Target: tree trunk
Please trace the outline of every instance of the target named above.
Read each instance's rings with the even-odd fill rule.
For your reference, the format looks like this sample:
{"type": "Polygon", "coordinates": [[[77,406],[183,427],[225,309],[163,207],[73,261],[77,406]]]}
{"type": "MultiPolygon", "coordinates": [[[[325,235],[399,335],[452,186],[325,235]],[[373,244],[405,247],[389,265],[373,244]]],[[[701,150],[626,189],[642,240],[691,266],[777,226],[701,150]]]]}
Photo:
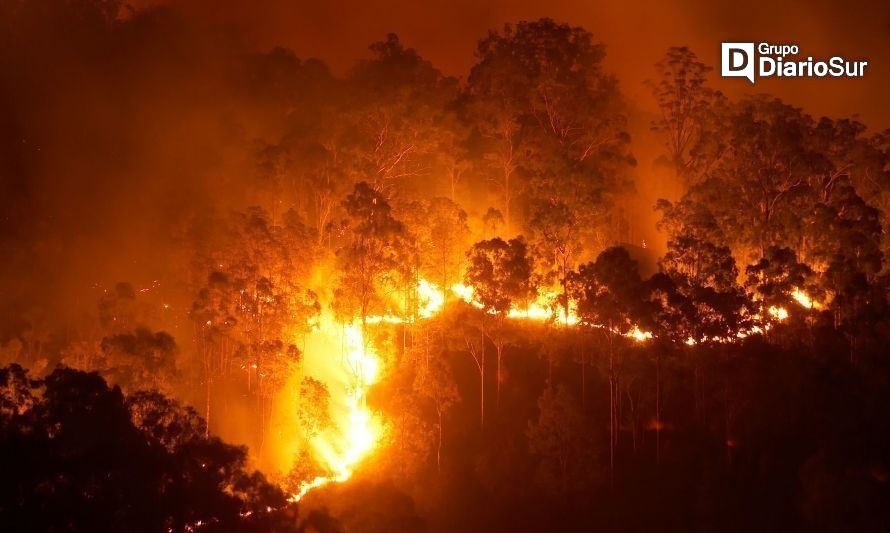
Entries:
{"type": "Polygon", "coordinates": [[[660,465],[660,433],[661,429],[660,408],[660,351],[656,351],[656,414],[655,412],[656,419],[656,465],[660,465]]]}
{"type": "Polygon", "coordinates": [[[438,432],[437,455],[437,471],[441,472],[441,453],[443,441],[443,415],[441,407],[437,404],[438,426],[438,432]]]}
{"type": "Polygon", "coordinates": [[[483,312],[483,317],[481,323],[481,342],[479,367],[480,371],[480,430],[484,431],[484,388],[485,350],[485,331],[484,310],[483,312]]]}
{"type": "Polygon", "coordinates": [[[610,416],[610,444],[609,448],[610,458],[610,488],[614,488],[614,477],[616,421],[615,388],[614,359],[613,334],[611,330],[611,323],[608,330],[609,357],[609,372],[610,416]]]}
{"type": "Polygon", "coordinates": [[[208,373],[206,380],[206,394],[205,417],[206,426],[205,429],[205,438],[209,438],[209,434],[211,419],[211,404],[212,382],[211,378],[208,373]]]}
{"type": "Polygon", "coordinates": [[[500,343],[496,345],[497,364],[496,401],[496,411],[500,410],[499,409],[500,393],[501,384],[502,372],[502,365],[503,345],[504,344],[500,343]]]}
{"type": "Polygon", "coordinates": [[[582,341],[581,348],[581,390],[582,408],[586,408],[586,347],[582,341]]]}

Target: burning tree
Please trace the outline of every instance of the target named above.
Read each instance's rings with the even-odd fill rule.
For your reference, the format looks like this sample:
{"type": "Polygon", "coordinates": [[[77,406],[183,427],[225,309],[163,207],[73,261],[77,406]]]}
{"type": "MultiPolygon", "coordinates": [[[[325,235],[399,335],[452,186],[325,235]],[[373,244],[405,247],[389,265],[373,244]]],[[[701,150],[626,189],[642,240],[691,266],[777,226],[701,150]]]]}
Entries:
{"type": "Polygon", "coordinates": [[[479,43],[477,54],[479,61],[472,69],[468,81],[469,115],[481,138],[486,141],[484,160],[487,172],[497,189],[508,236],[515,228],[514,203],[526,192],[539,199],[557,198],[572,206],[574,214],[591,222],[604,190],[619,187],[625,169],[634,162],[627,149],[629,138],[624,129],[625,119],[614,79],[602,71],[604,45],[594,42],[591,34],[583,29],[543,19],[506,26],[501,32],[493,32],[479,43]]]}
{"type": "Polygon", "coordinates": [[[370,48],[375,58],[357,64],[352,76],[352,92],[347,110],[348,120],[359,135],[351,146],[356,180],[366,179],[374,190],[389,198],[394,192],[397,183],[406,179],[428,174],[433,163],[438,125],[442,119],[445,103],[452,100],[456,92],[456,80],[444,76],[413,49],[404,47],[395,34],[389,34],[386,40],[372,44],[370,48]]]}
{"type": "Polygon", "coordinates": [[[631,259],[625,248],[613,247],[602,252],[594,262],[581,265],[572,280],[572,294],[578,308],[577,312],[582,325],[601,330],[608,343],[608,369],[610,416],[610,482],[614,482],[615,451],[619,438],[619,416],[617,407],[620,393],[619,384],[621,365],[616,359],[620,354],[619,340],[637,330],[643,307],[642,284],[636,262],[631,259]]]}
{"type": "Polygon", "coordinates": [[[268,432],[272,401],[299,355],[295,343],[297,336],[308,331],[310,320],[321,310],[316,295],[301,284],[308,276],[308,266],[295,258],[299,252],[312,253],[312,235],[299,222],[293,212],[285,213],[279,223],[273,223],[264,209],[252,208],[242,213],[234,213],[225,223],[221,249],[207,257],[199,258],[210,272],[197,294],[190,313],[196,332],[195,340],[202,359],[202,376],[205,386],[205,418],[210,424],[215,381],[234,386],[234,376],[242,376],[247,394],[256,401],[259,412],[257,434],[261,449],[268,432]]]}
{"type": "Polygon", "coordinates": [[[480,381],[482,388],[481,424],[484,424],[484,340],[487,335],[496,348],[497,380],[496,394],[499,404],[502,369],[501,365],[505,346],[504,320],[512,304],[526,302],[536,293],[532,281],[532,264],[527,252],[527,244],[522,236],[507,241],[498,238],[477,242],[467,251],[468,265],[465,281],[474,289],[474,294],[482,309],[481,319],[482,344],[477,363],[480,373],[480,381]],[[485,317],[489,314],[494,316],[494,326],[486,334],[485,317]]]}
{"type": "Polygon", "coordinates": [[[397,287],[399,281],[395,275],[405,263],[403,259],[406,249],[404,245],[405,231],[403,224],[393,217],[390,206],[382,194],[364,182],[355,185],[354,190],[342,203],[349,217],[347,224],[348,234],[337,253],[338,261],[342,273],[339,286],[335,293],[335,307],[343,324],[358,318],[361,324],[363,342],[367,343],[367,320],[371,314],[384,314],[386,310],[386,295],[397,287]]]}
{"type": "Polygon", "coordinates": [[[550,284],[557,283],[562,291],[557,303],[562,307],[563,321],[567,326],[569,320],[569,280],[577,258],[581,251],[581,225],[579,219],[566,203],[559,200],[536,203],[530,223],[534,236],[532,244],[536,259],[536,266],[544,269],[543,282],[550,284]]]}
{"type": "Polygon", "coordinates": [[[329,429],[332,425],[330,410],[330,394],[326,386],[321,382],[311,377],[305,377],[300,386],[298,411],[298,419],[305,435],[310,439],[329,429]]]}

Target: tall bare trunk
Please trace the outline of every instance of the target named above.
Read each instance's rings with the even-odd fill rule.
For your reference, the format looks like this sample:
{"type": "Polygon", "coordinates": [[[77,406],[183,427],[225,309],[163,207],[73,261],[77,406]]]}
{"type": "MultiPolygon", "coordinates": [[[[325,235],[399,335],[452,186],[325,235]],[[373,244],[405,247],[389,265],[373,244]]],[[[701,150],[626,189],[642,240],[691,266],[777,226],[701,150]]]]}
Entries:
{"type": "Polygon", "coordinates": [[[586,347],[582,341],[581,350],[581,385],[582,407],[586,407],[586,347]]]}
{"type": "Polygon", "coordinates": [[[443,440],[443,415],[442,411],[441,406],[437,404],[438,428],[437,456],[437,470],[441,473],[441,455],[443,440]]]}
{"type": "Polygon", "coordinates": [[[499,409],[500,393],[502,374],[502,359],[503,351],[504,347],[502,343],[496,344],[497,367],[496,372],[497,372],[496,389],[496,411],[500,410],[499,409]]]}
{"type": "Polygon", "coordinates": [[[205,416],[205,420],[206,424],[205,429],[205,438],[209,438],[209,432],[211,420],[211,401],[212,381],[209,374],[206,379],[206,393],[205,416]]]}
{"type": "Polygon", "coordinates": [[[485,350],[485,330],[484,311],[481,323],[481,337],[480,360],[479,364],[480,374],[480,429],[484,431],[484,394],[485,386],[484,388],[485,350]]]}
{"type": "Polygon", "coordinates": [[[660,406],[660,351],[656,351],[656,356],[656,464],[660,465],[660,433],[661,429],[660,406]]]}
{"type": "Polygon", "coordinates": [[[616,419],[615,384],[613,334],[611,331],[611,323],[608,331],[609,357],[609,366],[610,420],[610,444],[609,448],[610,458],[610,488],[614,488],[615,450],[616,419]]]}

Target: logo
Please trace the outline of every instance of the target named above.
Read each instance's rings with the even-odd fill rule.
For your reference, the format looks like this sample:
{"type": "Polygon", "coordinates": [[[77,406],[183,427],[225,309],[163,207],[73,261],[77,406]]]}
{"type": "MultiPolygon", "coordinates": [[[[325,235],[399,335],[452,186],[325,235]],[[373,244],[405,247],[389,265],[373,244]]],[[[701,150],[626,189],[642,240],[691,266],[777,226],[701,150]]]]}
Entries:
{"type": "Polygon", "coordinates": [[[722,77],[744,77],[749,79],[752,84],[755,82],[754,73],[754,43],[722,43],[722,77]]]}
{"type": "Polygon", "coordinates": [[[756,78],[771,77],[837,78],[841,77],[856,78],[864,76],[868,63],[864,60],[849,60],[840,56],[833,56],[825,60],[816,60],[811,56],[799,59],[794,56],[800,56],[800,47],[795,44],[783,44],[779,45],[764,43],[722,43],[721,50],[721,76],[726,77],[745,77],[754,85],[756,78]]]}

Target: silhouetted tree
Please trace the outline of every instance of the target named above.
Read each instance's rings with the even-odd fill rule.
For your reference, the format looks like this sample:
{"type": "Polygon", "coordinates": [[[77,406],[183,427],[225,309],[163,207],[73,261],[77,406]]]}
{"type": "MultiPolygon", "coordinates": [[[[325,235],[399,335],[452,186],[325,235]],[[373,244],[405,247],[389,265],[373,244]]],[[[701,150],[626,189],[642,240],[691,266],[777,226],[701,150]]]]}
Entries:
{"type": "Polygon", "coordinates": [[[191,411],[155,393],[141,393],[127,400],[117,387],[110,390],[99,375],[60,368],[42,380],[29,380],[21,367],[9,367],[0,371],[1,397],[15,403],[15,408],[3,408],[0,439],[5,480],[0,498],[0,514],[5,525],[15,530],[179,530],[204,526],[212,530],[267,530],[272,527],[288,529],[286,496],[267,482],[261,474],[245,472],[246,451],[203,436],[203,422],[191,411]]]}
{"type": "Polygon", "coordinates": [[[597,477],[594,469],[595,441],[592,437],[589,423],[585,418],[578,403],[564,387],[546,387],[538,400],[538,417],[529,422],[526,434],[531,452],[540,458],[539,478],[549,490],[564,496],[593,483],[597,477]]]}
{"type": "MultiPolygon", "coordinates": [[[[505,344],[504,320],[512,305],[525,303],[536,292],[532,282],[532,262],[528,256],[526,242],[522,236],[507,241],[497,238],[475,243],[467,253],[469,263],[465,277],[467,283],[473,287],[475,296],[482,307],[482,331],[483,339],[487,334],[496,348],[497,380],[496,393],[499,405],[502,371],[502,360],[505,344]],[[494,315],[494,332],[485,333],[485,314],[494,315]]],[[[482,356],[484,358],[484,342],[482,356]]]]}
{"type": "Polygon", "coordinates": [[[572,294],[578,308],[578,316],[583,326],[602,330],[608,344],[608,372],[610,407],[610,482],[614,484],[615,450],[618,443],[619,416],[618,412],[620,364],[615,359],[620,354],[619,339],[639,327],[639,318],[643,313],[643,287],[636,262],[631,259],[626,249],[619,247],[613,247],[603,251],[594,262],[581,265],[572,280],[572,294]]]}
{"type": "Polygon", "coordinates": [[[713,69],[700,61],[694,52],[684,46],[676,46],[668,49],[665,55],[656,65],[657,78],[649,82],[660,111],[660,117],[653,122],[652,129],[664,136],[668,162],[678,176],[687,186],[696,184],[715,166],[728,147],[724,136],[719,134],[720,118],[725,102],[721,93],[707,86],[707,75],[713,69]]]}

